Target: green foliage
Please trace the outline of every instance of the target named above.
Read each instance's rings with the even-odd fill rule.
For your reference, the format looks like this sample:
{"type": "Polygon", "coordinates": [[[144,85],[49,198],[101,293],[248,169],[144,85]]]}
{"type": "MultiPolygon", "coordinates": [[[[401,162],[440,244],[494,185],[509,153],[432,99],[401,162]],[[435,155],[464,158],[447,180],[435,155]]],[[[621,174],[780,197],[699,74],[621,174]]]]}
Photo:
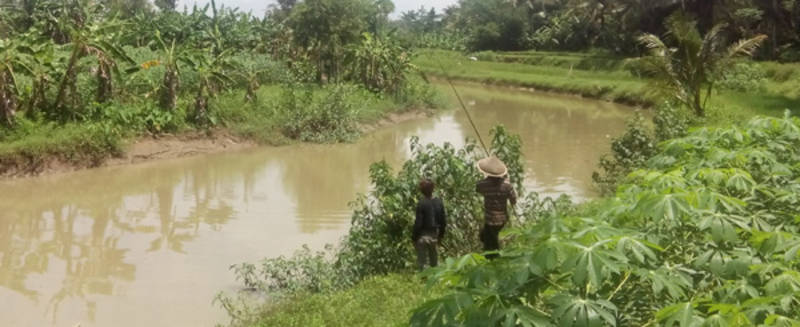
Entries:
{"type": "Polygon", "coordinates": [[[408,74],[412,69],[410,53],[390,40],[383,40],[365,32],[361,43],[353,47],[349,56],[348,79],[359,81],[367,88],[376,92],[395,93],[402,87],[408,74]]]}
{"type": "Polygon", "coordinates": [[[402,105],[406,108],[414,109],[441,108],[448,106],[447,99],[440,93],[428,82],[418,76],[410,76],[402,85],[400,89],[393,96],[395,102],[402,105]]]}
{"type": "Polygon", "coordinates": [[[281,119],[282,132],[289,138],[305,141],[319,142],[350,141],[359,134],[357,122],[356,104],[347,95],[355,91],[356,87],[345,85],[337,85],[326,88],[322,95],[315,94],[312,89],[304,88],[285,88],[282,100],[278,107],[278,113],[281,119]]]}
{"type": "Polygon", "coordinates": [[[726,44],[723,37],[724,24],[716,26],[702,36],[698,30],[695,22],[684,13],[679,12],[674,14],[666,21],[667,39],[675,45],[670,46],[653,34],[646,34],[640,37],[639,41],[650,50],[651,56],[645,59],[649,73],[655,77],[656,84],[654,88],[660,92],[667,92],[668,96],[688,107],[699,117],[705,116],[706,102],[711,95],[713,87],[718,75],[722,73],[733,57],[740,55],[750,56],[766,38],[764,34],[752,38],[740,40],[731,45],[726,44]]]}
{"type": "Polygon", "coordinates": [[[20,118],[16,130],[0,133],[0,173],[18,174],[37,173],[39,169],[43,169],[46,162],[43,158],[54,158],[64,162],[73,164],[78,167],[93,167],[99,165],[105,158],[120,154],[122,150],[122,136],[113,124],[103,123],[81,124],[73,123],[61,126],[51,123],[40,123],[20,118]]]}
{"type": "MultiPolygon", "coordinates": [[[[414,265],[414,252],[410,239],[414,216],[414,208],[419,197],[418,182],[423,176],[432,179],[436,185],[435,195],[444,199],[448,215],[448,229],[441,245],[442,253],[447,256],[454,256],[479,249],[478,232],[482,224],[482,198],[474,191],[475,183],[482,178],[474,165],[475,160],[483,156],[482,152],[472,141],[462,149],[456,149],[447,143],[442,147],[419,144],[417,140],[412,140],[411,148],[412,156],[396,174],[382,161],[371,166],[370,175],[373,187],[368,194],[359,196],[351,205],[353,212],[349,233],[341,240],[338,248],[327,252],[312,253],[306,249],[289,258],[268,259],[257,265],[244,263],[233,267],[246,287],[275,295],[279,294],[328,291],[349,287],[368,277],[413,269],[414,265]]],[[[511,177],[517,186],[521,184],[523,173],[521,163],[519,138],[509,134],[502,126],[492,130],[494,153],[508,164],[511,177]]],[[[517,219],[536,219],[537,215],[554,206],[531,195],[522,207],[529,208],[529,215],[522,216],[517,219]]],[[[238,310],[229,310],[233,315],[238,310]]]]}
{"type": "Polygon", "coordinates": [[[604,193],[611,193],[615,191],[618,182],[620,181],[632,171],[643,166],[656,152],[656,140],[647,126],[641,113],[637,113],[635,117],[629,121],[625,133],[621,136],[612,140],[611,149],[611,154],[601,157],[598,165],[602,172],[594,172],[592,178],[594,182],[600,189],[604,193]]]}
{"type": "Polygon", "coordinates": [[[525,12],[517,9],[501,0],[466,0],[459,3],[459,15],[454,18],[454,23],[466,36],[466,42],[469,49],[474,51],[483,50],[519,50],[523,48],[523,43],[529,29],[525,17],[525,12]]]}
{"type": "Polygon", "coordinates": [[[731,67],[723,72],[722,76],[719,82],[721,88],[743,92],[751,91],[762,92],[765,90],[765,85],[767,81],[766,74],[763,68],[757,64],[744,62],[737,62],[731,67]]]}
{"type": "MultiPolygon", "coordinates": [[[[317,64],[318,81],[325,79],[339,82],[341,74],[345,71],[343,62],[347,46],[357,43],[368,29],[368,23],[378,11],[378,2],[367,0],[311,0],[302,2],[295,6],[287,22],[294,32],[294,38],[299,47],[306,50],[311,62],[317,64]]],[[[389,13],[382,13],[384,18],[389,13]]]]}
{"type": "Polygon", "coordinates": [[[681,107],[677,107],[668,101],[655,109],[655,114],[652,119],[653,125],[652,131],[641,113],[637,112],[635,117],[629,121],[625,133],[621,136],[612,140],[611,149],[611,154],[601,157],[598,165],[600,172],[594,172],[592,176],[593,181],[603,194],[610,194],[616,191],[617,185],[625,179],[628,174],[637,169],[645,167],[647,162],[656,152],[656,143],[685,136],[689,129],[690,121],[687,114],[681,107]]]}
{"type": "Polygon", "coordinates": [[[653,118],[654,132],[655,139],[659,142],[685,136],[689,129],[691,123],[690,118],[690,114],[686,112],[686,109],[668,102],[664,102],[661,106],[657,107],[653,118]]]}
{"type": "Polygon", "coordinates": [[[800,306],[800,240],[797,236],[800,226],[797,192],[800,185],[800,120],[796,118],[767,118],[757,117],[740,126],[698,129],[683,137],[663,142],[644,168],[633,172],[621,185],[615,197],[594,201],[575,211],[558,212],[509,232],[514,238],[497,259],[489,262],[476,253],[448,260],[447,264],[428,273],[429,282],[450,288],[447,293],[418,307],[410,322],[416,326],[462,325],[482,320],[481,325],[496,326],[508,321],[512,325],[543,326],[640,326],[644,325],[687,326],[738,326],[795,325],[800,306]]]}

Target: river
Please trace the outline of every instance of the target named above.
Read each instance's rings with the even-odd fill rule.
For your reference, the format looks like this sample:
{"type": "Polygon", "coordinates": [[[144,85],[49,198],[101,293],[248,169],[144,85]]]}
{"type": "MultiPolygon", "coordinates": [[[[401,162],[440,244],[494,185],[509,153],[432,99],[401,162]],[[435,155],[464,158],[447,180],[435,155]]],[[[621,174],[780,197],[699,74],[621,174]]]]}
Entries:
{"type": "MultiPolygon", "coordinates": [[[[0,182],[0,325],[25,327],[62,326],[209,326],[226,322],[225,312],[210,303],[217,292],[237,289],[229,265],[292,253],[304,243],[317,249],[340,238],[347,231],[349,216],[348,202],[369,189],[368,168],[371,163],[382,159],[397,167],[409,156],[408,143],[411,136],[418,135],[423,142],[463,144],[466,137],[473,137],[464,113],[453,109],[429,118],[400,123],[372,132],[353,144],[264,147],[233,152],[13,180],[0,182]]],[[[569,194],[579,201],[595,196],[590,177],[599,157],[609,149],[610,137],[622,132],[631,107],[565,96],[472,85],[458,85],[480,130],[486,132],[499,122],[522,136],[526,166],[526,188],[547,195],[569,194]]]]}

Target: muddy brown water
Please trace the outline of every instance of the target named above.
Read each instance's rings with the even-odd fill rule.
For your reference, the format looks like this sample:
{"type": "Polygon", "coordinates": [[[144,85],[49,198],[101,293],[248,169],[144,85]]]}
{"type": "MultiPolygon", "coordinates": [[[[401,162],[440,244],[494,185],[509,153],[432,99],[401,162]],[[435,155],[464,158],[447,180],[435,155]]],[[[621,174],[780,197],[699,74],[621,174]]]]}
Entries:
{"type": "MultiPolygon", "coordinates": [[[[464,144],[464,138],[473,135],[464,114],[457,109],[433,117],[400,123],[371,133],[352,145],[302,145],[241,151],[0,182],[0,325],[5,326],[210,326],[227,321],[225,312],[210,303],[217,292],[235,290],[237,286],[228,267],[236,263],[291,253],[305,243],[315,249],[336,241],[346,232],[350,213],[347,204],[369,188],[368,169],[370,163],[383,159],[397,167],[409,155],[408,144],[410,136],[419,136],[423,142],[464,144]]],[[[480,130],[486,131],[499,122],[523,137],[528,189],[548,195],[570,194],[580,201],[595,196],[589,178],[600,155],[608,151],[609,136],[619,134],[633,109],[619,105],[570,97],[472,85],[458,85],[480,130]]]]}

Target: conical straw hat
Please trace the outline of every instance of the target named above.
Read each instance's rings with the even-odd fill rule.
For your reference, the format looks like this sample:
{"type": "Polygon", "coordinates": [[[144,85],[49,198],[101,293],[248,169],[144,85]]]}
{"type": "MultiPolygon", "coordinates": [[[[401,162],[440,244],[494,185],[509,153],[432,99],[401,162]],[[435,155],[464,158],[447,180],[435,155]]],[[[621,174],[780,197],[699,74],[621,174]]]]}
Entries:
{"type": "Polygon", "coordinates": [[[501,160],[494,156],[492,156],[482,159],[477,162],[477,167],[485,176],[492,177],[496,177],[500,178],[505,176],[507,173],[507,168],[505,164],[501,160]]]}

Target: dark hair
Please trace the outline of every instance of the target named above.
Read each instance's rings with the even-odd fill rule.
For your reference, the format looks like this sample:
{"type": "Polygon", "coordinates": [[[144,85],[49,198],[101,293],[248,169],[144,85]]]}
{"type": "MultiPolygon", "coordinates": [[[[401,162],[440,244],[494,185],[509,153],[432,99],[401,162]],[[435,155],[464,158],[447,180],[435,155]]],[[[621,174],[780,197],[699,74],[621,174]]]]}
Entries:
{"type": "Polygon", "coordinates": [[[431,197],[435,186],[433,182],[429,179],[425,178],[420,181],[419,186],[420,191],[427,197],[431,197]]]}

